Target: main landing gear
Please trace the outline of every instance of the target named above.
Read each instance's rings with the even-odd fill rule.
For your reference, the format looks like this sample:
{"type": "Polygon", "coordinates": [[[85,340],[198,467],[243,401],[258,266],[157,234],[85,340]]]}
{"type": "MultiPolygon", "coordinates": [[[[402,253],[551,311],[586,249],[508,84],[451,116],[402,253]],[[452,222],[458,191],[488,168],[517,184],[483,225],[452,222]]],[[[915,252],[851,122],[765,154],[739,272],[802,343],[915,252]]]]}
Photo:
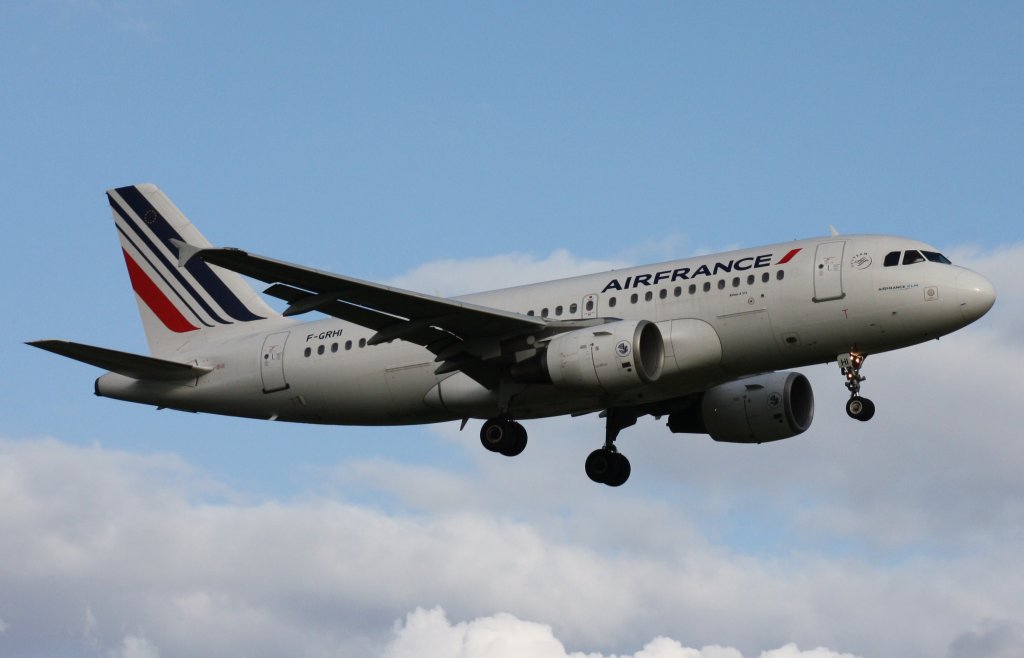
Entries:
{"type": "Polygon", "coordinates": [[[485,422],[480,431],[480,438],[483,446],[490,451],[499,453],[506,456],[511,457],[518,455],[523,452],[527,444],[527,431],[521,424],[507,417],[491,418],[485,422]]]}
{"type": "Polygon", "coordinates": [[[846,387],[851,392],[851,396],[846,405],[846,412],[851,418],[861,421],[869,421],[875,414],[875,404],[870,400],[860,396],[861,382],[867,379],[859,373],[866,356],[853,353],[845,353],[838,355],[837,360],[842,373],[846,378],[846,387]]]}
{"type": "MultiPolygon", "coordinates": [[[[624,409],[610,409],[602,414],[606,419],[606,434],[604,446],[592,452],[587,458],[585,464],[586,473],[592,481],[612,487],[618,487],[626,482],[631,472],[631,467],[627,458],[618,451],[613,442],[621,430],[636,423],[638,416],[634,410],[624,409]]],[[[521,424],[506,416],[488,419],[480,429],[480,441],[487,450],[511,457],[516,456],[523,452],[527,444],[527,431],[521,424]]]]}
{"type": "Polygon", "coordinates": [[[606,436],[604,446],[592,452],[587,458],[585,464],[585,469],[588,476],[592,481],[614,487],[620,486],[626,482],[629,477],[631,469],[628,459],[618,451],[614,444],[615,439],[621,430],[636,423],[638,414],[630,410],[613,408],[605,411],[606,423],[606,436]]]}

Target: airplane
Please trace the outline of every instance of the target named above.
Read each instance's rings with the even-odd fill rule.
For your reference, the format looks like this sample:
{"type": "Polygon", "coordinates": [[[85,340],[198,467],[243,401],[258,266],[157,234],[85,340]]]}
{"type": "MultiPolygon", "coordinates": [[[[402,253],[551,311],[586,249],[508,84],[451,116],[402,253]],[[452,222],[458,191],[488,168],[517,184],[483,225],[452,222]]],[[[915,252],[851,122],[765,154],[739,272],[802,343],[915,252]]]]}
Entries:
{"type": "Polygon", "coordinates": [[[234,248],[215,248],[155,184],[137,184],[106,191],[150,351],[148,356],[61,340],[37,340],[27,344],[110,371],[95,380],[95,395],[170,409],[291,422],[348,425],[406,425],[480,419],[480,441],[487,450],[511,457],[525,449],[528,435],[520,420],[599,412],[605,419],[604,444],[586,457],[585,472],[592,481],[617,488],[630,477],[630,463],[614,444],[620,432],[645,415],[666,419],[670,432],[706,434],[718,442],[759,443],[786,439],[808,430],[814,415],[814,393],[805,375],[787,369],[836,361],[849,391],[846,413],[855,420],[868,421],[876,406],[860,394],[866,357],[939,338],[981,318],[995,303],[995,287],[980,274],[955,265],[933,247],[919,241],[883,235],[831,235],[447,298],[418,293],[271,259],[234,248]],[[288,303],[283,313],[272,309],[242,276],[270,285],[263,293],[288,303]],[[325,317],[304,322],[294,317],[314,311],[325,317]]]}

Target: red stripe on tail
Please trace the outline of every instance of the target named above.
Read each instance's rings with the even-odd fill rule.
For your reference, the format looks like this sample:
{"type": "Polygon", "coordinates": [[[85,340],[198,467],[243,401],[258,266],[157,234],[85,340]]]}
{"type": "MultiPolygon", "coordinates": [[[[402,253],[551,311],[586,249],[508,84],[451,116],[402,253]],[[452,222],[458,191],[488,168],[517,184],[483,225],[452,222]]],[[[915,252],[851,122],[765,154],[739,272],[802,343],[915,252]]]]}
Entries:
{"type": "Polygon", "coordinates": [[[199,329],[190,323],[133,259],[122,249],[134,291],[164,324],[168,329],[176,333],[183,333],[199,329]]]}
{"type": "Polygon", "coordinates": [[[798,252],[802,250],[802,248],[796,248],[788,252],[782,259],[778,261],[777,265],[781,265],[786,263],[792,259],[798,252]]]}

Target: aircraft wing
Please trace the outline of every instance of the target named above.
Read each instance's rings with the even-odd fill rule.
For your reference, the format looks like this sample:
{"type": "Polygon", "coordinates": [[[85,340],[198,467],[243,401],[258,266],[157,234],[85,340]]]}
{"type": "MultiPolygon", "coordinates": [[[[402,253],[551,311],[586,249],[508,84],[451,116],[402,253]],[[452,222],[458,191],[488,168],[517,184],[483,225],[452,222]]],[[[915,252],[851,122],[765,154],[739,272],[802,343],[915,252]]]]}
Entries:
{"type": "Polygon", "coordinates": [[[211,371],[211,368],[203,367],[78,343],[60,340],[41,340],[28,342],[29,345],[139,380],[182,381],[196,378],[211,371]]]}
{"type": "Polygon", "coordinates": [[[483,363],[493,356],[501,339],[538,331],[555,325],[540,318],[410,291],[305,267],[253,254],[235,248],[201,248],[174,240],[179,252],[179,266],[194,257],[215,265],[273,285],[264,291],[291,304],[283,314],[289,316],[316,310],[377,331],[367,342],[372,345],[399,339],[422,345],[437,355],[442,364],[437,372],[461,370],[486,386],[496,386],[496,369],[483,363]]]}

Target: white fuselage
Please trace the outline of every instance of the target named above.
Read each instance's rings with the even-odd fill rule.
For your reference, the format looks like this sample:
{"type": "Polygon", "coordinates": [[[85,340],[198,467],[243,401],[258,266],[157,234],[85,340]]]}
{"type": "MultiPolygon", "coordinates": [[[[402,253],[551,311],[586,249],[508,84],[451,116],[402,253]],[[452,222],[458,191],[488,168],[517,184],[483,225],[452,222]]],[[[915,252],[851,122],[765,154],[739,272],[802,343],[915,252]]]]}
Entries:
{"type": "MultiPolygon", "coordinates": [[[[548,384],[521,385],[509,391],[509,413],[518,419],[590,411],[616,404],[639,404],[677,397],[746,375],[831,361],[845,352],[878,353],[934,339],[967,325],[989,309],[983,277],[957,266],[931,261],[884,266],[885,254],[905,250],[935,251],[924,243],[886,236],[852,235],[796,241],[475,294],[458,298],[474,304],[557,320],[615,318],[656,322],[665,342],[665,370],[657,382],[615,395],[576,392],[548,384]]],[[[365,344],[375,331],[331,317],[311,322],[275,318],[246,324],[213,340],[187,343],[172,358],[214,370],[185,384],[142,381],[111,373],[96,380],[98,395],[184,410],[312,423],[388,425],[498,416],[501,391],[490,391],[460,372],[437,375],[435,355],[419,345],[399,340],[374,346],[365,344]]]]}

